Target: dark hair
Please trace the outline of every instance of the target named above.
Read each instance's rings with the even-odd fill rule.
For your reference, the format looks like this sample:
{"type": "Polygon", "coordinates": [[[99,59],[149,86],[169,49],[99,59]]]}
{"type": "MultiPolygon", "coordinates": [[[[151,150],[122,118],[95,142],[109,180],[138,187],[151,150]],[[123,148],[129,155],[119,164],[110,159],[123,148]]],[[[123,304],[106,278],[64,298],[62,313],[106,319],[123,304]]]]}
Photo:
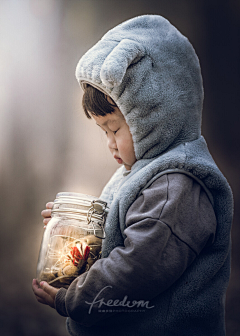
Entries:
{"type": "Polygon", "coordinates": [[[82,100],[82,105],[87,118],[91,119],[91,115],[100,116],[105,116],[106,114],[110,114],[114,112],[114,107],[118,107],[117,106],[112,99],[105,94],[94,87],[90,85],[85,83],[83,86],[84,86],[84,94],[82,100]],[[108,98],[110,98],[111,102],[109,102],[108,98]]]}

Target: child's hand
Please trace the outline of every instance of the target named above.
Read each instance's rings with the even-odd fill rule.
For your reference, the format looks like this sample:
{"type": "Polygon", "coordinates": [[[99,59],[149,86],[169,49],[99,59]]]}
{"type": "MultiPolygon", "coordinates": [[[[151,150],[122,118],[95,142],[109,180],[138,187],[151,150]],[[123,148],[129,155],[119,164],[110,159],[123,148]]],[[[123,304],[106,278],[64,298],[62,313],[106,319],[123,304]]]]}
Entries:
{"type": "Polygon", "coordinates": [[[51,307],[55,309],[55,304],[54,306],[55,298],[55,297],[59,289],[53,287],[48,284],[47,282],[43,281],[39,284],[38,280],[34,279],[33,278],[32,287],[33,291],[36,297],[37,301],[43,304],[49,305],[51,307]]]}
{"type": "Polygon", "coordinates": [[[51,219],[51,210],[52,208],[54,203],[52,202],[48,202],[46,205],[46,209],[41,212],[41,216],[42,215],[44,219],[43,220],[44,225],[46,226],[51,219]]]}

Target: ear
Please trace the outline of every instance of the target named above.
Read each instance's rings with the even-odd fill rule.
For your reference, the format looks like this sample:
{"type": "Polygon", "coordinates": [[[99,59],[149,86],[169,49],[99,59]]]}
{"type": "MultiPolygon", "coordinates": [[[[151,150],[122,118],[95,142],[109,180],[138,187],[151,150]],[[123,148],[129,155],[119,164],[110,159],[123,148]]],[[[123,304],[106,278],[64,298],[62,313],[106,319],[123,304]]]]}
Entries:
{"type": "Polygon", "coordinates": [[[134,63],[140,59],[145,55],[145,51],[143,46],[139,43],[135,41],[127,39],[123,39],[111,52],[107,57],[102,65],[100,73],[100,77],[103,83],[107,87],[112,87],[120,85],[127,70],[130,64],[134,62],[134,63]]]}

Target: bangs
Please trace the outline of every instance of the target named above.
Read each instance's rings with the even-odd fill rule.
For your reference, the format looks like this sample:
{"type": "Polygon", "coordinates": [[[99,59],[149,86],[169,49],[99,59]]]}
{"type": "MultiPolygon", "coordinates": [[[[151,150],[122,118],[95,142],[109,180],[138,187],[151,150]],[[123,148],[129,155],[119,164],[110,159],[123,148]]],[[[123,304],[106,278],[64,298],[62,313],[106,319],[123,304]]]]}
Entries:
{"type": "Polygon", "coordinates": [[[113,101],[109,102],[108,99],[112,99],[106,95],[102,92],[92,86],[88,84],[84,84],[84,92],[82,100],[82,105],[85,113],[88,119],[91,119],[91,115],[98,116],[105,116],[106,114],[110,114],[114,112],[114,107],[118,107],[117,106],[113,101]]]}

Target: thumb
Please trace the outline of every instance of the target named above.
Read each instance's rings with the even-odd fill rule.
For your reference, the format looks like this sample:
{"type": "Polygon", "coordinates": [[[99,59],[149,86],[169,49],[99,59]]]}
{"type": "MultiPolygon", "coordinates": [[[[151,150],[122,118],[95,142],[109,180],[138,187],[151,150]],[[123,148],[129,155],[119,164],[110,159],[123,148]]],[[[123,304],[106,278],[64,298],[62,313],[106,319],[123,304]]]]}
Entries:
{"type": "Polygon", "coordinates": [[[49,285],[47,282],[43,281],[41,282],[40,283],[41,288],[45,291],[43,292],[45,292],[53,298],[55,298],[55,297],[57,290],[57,289],[49,285]]]}

